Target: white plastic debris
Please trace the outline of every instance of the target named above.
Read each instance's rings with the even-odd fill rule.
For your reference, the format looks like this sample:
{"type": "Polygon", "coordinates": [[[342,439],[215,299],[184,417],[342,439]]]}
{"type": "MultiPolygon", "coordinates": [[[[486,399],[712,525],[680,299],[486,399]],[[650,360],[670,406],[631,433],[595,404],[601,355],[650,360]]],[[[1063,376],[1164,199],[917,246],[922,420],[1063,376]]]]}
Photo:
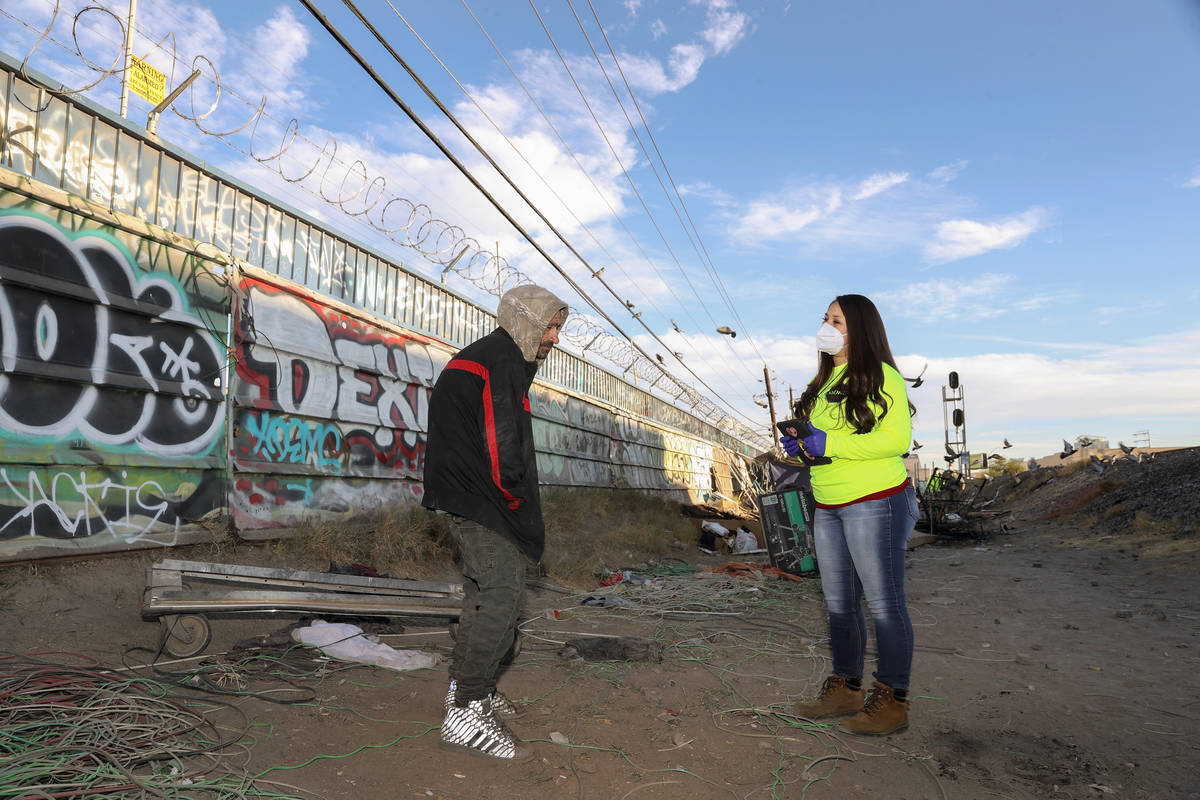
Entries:
{"type": "Polygon", "coordinates": [[[294,629],[291,635],[293,640],[299,643],[320,648],[328,656],[341,660],[383,667],[400,671],[431,667],[437,663],[437,659],[430,654],[409,650],[399,651],[385,644],[368,639],[360,627],[345,623],[330,623],[316,619],[311,626],[294,629]]]}

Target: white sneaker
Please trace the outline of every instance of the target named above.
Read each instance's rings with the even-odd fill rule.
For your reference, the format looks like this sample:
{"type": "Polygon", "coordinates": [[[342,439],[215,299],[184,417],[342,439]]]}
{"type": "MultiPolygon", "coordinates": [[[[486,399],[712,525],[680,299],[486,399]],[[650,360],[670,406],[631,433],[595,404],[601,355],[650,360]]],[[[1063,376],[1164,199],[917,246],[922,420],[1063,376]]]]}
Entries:
{"type": "MultiPolygon", "coordinates": [[[[510,719],[520,717],[525,713],[525,709],[511,700],[499,690],[495,690],[489,697],[493,713],[502,718],[510,719]]],[[[454,704],[456,688],[456,682],[451,678],[447,694],[444,700],[444,708],[448,709],[454,704]]]]}
{"type": "Polygon", "coordinates": [[[488,699],[470,701],[466,706],[459,706],[452,703],[446,711],[440,734],[440,746],[445,749],[458,751],[478,756],[513,762],[525,761],[533,757],[533,749],[522,743],[493,713],[488,699]]]}

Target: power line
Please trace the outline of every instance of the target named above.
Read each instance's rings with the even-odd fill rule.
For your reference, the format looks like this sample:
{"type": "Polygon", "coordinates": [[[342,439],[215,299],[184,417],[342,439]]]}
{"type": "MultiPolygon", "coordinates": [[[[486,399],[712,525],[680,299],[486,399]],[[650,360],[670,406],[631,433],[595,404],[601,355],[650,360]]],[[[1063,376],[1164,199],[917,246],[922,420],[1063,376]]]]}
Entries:
{"type": "MultiPolygon", "coordinates": [[[[741,317],[715,267],[697,227],[677,186],[649,125],[646,120],[636,96],[632,89],[604,27],[599,18],[592,0],[587,0],[596,22],[634,106],[675,193],[679,200],[680,205],[690,224],[703,253],[701,260],[702,266],[707,259],[710,274],[719,292],[723,295],[726,305],[764,363],[766,359],[758,348],[751,335],[749,328],[741,317]]],[[[647,161],[652,161],[647,153],[647,161]]]]}
{"type": "MultiPolygon", "coordinates": [[[[498,201],[403,100],[341,33],[313,4],[311,0],[300,0],[306,8],[338,43],[467,179],[585,301],[640,353],[653,366],[651,358],[586,292],[498,201]]],[[[442,111],[471,142],[543,221],[581,261],[586,262],[540,211],[495,163],[436,97],[411,70],[402,59],[350,0],[342,0],[345,4],[442,111]]],[[[661,368],[662,373],[681,387],[681,395],[687,392],[687,387],[661,368]]],[[[724,399],[693,372],[693,376],[713,394],[724,399]]],[[[726,401],[731,410],[752,422],[751,418],[726,401]]],[[[647,328],[648,332],[658,340],[656,335],[647,328]]]]}
{"type": "MultiPolygon", "coordinates": [[[[403,23],[434,60],[438,63],[464,94],[475,106],[484,117],[517,155],[541,181],[546,187],[562,205],[566,211],[570,214],[589,236],[599,249],[604,253],[633,286],[638,286],[637,282],[624,268],[619,261],[598,238],[587,224],[570,208],[565,199],[561,197],[555,189],[537,167],[528,160],[517,145],[496,122],[481,104],[467,88],[458,79],[453,72],[437,54],[432,48],[398,9],[388,0],[388,4],[396,15],[403,23]]],[[[545,113],[532,97],[526,88],[526,93],[534,103],[555,132],[559,136],[559,140],[572,156],[575,160],[577,164],[599,195],[603,198],[603,194],[590,175],[579,162],[578,158],[563,139],[545,113]]],[[[676,300],[680,303],[684,311],[691,317],[690,312],[683,304],[681,299],[675,293],[669,282],[659,273],[660,278],[676,300]]],[[[643,295],[652,308],[665,320],[670,319],[658,306],[649,295],[643,292],[643,295]]],[[[697,357],[703,358],[704,356],[697,347],[695,342],[685,337],[684,340],[689,348],[695,353],[697,357]]],[[[609,205],[609,209],[618,220],[624,227],[624,222],[609,205]]],[[[480,22],[475,18],[477,23],[486,36],[488,35],[480,22]]],[[[648,261],[657,273],[657,268],[651,260],[647,257],[648,261]]],[[[747,368],[743,361],[734,362],[744,368],[747,368]]],[[[467,7],[468,12],[474,17],[468,5],[467,7]]],[[[626,226],[626,231],[632,235],[626,226]]],[[[660,344],[666,345],[660,339],[660,344]]],[[[492,41],[490,36],[488,36],[489,41],[492,41]]],[[[502,53],[500,58],[504,59],[502,53]]],[[[726,361],[727,367],[730,363],[726,361]]],[[[522,88],[525,88],[522,81],[522,88]]],[[[691,321],[695,322],[694,317],[691,321]]],[[[492,42],[494,48],[496,45],[492,42]]],[[[636,239],[634,241],[636,245],[636,239]]]]}
{"type": "Polygon", "coordinates": [[[529,0],[530,6],[542,27],[563,67],[588,111],[601,135],[650,221],[692,292],[709,318],[715,329],[719,325],[688,275],[682,264],[632,178],[604,129],[596,113],[557,44],[544,19],[534,4],[533,0],[529,0]]]}

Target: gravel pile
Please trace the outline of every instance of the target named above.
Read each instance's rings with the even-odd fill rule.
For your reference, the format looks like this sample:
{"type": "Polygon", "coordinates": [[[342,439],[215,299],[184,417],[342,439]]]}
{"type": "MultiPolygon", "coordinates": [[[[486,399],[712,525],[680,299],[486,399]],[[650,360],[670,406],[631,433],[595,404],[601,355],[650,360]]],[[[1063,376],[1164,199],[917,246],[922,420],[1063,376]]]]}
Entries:
{"type": "Polygon", "coordinates": [[[1183,450],[1160,452],[1140,463],[1121,457],[1101,465],[1090,464],[1072,471],[1051,467],[993,481],[980,493],[982,499],[995,497],[993,508],[1004,508],[1039,519],[1062,519],[1073,516],[1090,517],[1095,523],[1090,529],[1105,533],[1121,533],[1133,529],[1137,524],[1183,535],[1200,535],[1200,447],[1183,450]]]}
{"type": "Polygon", "coordinates": [[[1140,512],[1160,521],[1177,523],[1180,533],[1192,535],[1200,534],[1200,447],[1160,453],[1152,459],[1140,465],[1121,459],[1100,475],[1095,475],[1098,482],[1104,482],[1106,478],[1119,484],[1105,491],[1084,509],[1084,513],[1096,513],[1100,519],[1098,526],[1114,531],[1129,529],[1140,512]]]}

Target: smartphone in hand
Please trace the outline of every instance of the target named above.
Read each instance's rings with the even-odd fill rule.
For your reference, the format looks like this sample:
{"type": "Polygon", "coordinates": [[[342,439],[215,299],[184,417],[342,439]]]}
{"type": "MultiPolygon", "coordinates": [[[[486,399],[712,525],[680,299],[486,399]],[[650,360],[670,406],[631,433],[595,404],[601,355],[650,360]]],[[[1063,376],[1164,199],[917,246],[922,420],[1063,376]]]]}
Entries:
{"type": "MultiPolygon", "coordinates": [[[[800,440],[811,434],[811,429],[806,420],[797,418],[777,422],[776,426],[781,434],[800,440]]],[[[808,467],[833,463],[829,457],[811,457],[802,449],[796,458],[808,467]]]]}

